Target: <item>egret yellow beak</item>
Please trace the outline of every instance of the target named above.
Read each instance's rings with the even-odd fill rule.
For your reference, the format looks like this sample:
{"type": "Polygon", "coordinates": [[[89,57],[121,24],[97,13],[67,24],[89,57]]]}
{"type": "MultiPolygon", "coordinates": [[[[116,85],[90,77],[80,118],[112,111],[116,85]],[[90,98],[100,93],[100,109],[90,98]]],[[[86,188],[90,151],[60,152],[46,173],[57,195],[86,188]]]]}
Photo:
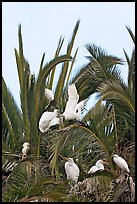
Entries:
{"type": "Polygon", "coordinates": [[[104,164],[108,164],[109,163],[105,161],[101,162],[104,164]]]}

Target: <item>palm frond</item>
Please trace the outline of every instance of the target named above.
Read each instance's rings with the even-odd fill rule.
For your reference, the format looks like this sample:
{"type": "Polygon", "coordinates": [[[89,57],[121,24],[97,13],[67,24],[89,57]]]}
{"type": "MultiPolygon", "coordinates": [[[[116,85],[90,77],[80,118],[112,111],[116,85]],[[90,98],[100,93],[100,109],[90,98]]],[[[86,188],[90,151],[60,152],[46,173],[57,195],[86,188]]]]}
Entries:
{"type": "Polygon", "coordinates": [[[135,36],[132,31],[130,27],[128,26],[126,26],[126,30],[127,29],[129,33],[131,38],[132,38],[132,39],[135,44],[135,36]]]}
{"type": "MultiPolygon", "coordinates": [[[[59,102],[56,103],[60,103],[60,102],[61,95],[63,91],[63,87],[65,83],[66,78],[69,68],[69,62],[65,62],[62,67],[62,70],[58,80],[56,89],[55,94],[55,98],[58,98],[59,100],[59,102]]],[[[79,27],[80,21],[79,19],[76,24],[73,32],[72,37],[69,43],[67,49],[67,53],[65,53],[69,56],[71,56],[72,49],[74,44],[75,38],[79,27]]]]}
{"type": "Polygon", "coordinates": [[[104,141],[94,132],[90,129],[88,127],[76,124],[72,124],[62,129],[62,132],[60,129],[54,140],[52,141],[53,143],[52,148],[51,146],[52,153],[50,157],[51,160],[50,165],[52,169],[52,176],[57,176],[58,178],[59,174],[58,163],[59,163],[58,158],[59,154],[63,154],[65,156],[70,157],[77,158],[79,162],[83,167],[80,168],[82,172],[84,168],[87,172],[87,166],[91,165],[91,159],[93,163],[98,160],[97,159],[101,158],[105,158],[106,160],[111,161],[110,155],[106,145],[104,141]],[[74,153],[72,149],[74,144],[75,148],[74,146],[74,153]],[[95,152],[92,156],[91,152],[95,152]]]}
{"type": "Polygon", "coordinates": [[[101,94],[102,95],[99,101],[100,104],[100,101],[106,100],[110,100],[116,103],[116,102],[120,100],[123,105],[128,108],[132,111],[135,112],[134,98],[133,97],[126,86],[126,85],[123,84],[123,85],[119,83],[115,80],[107,81],[107,83],[102,83],[98,89],[98,90],[101,94]]]}
{"type": "Polygon", "coordinates": [[[54,67],[58,64],[65,61],[69,61],[73,59],[69,56],[65,55],[62,56],[58,56],[60,57],[55,58],[49,62],[49,63],[45,65],[39,74],[38,77],[35,87],[36,91],[36,114],[38,110],[39,92],[41,87],[41,86],[44,82],[44,81],[52,69],[54,67]]]}
{"type": "Polygon", "coordinates": [[[2,78],[2,113],[3,119],[2,117],[3,129],[2,127],[3,135],[3,141],[5,141],[11,147],[14,149],[15,147],[17,148],[19,140],[20,140],[20,136],[22,135],[23,127],[23,123],[22,114],[15,101],[10,91],[7,87],[3,77],[2,78]]]}
{"type": "MultiPolygon", "coordinates": [[[[52,69],[50,76],[48,88],[51,89],[52,89],[53,81],[55,76],[56,66],[52,69]]],[[[64,38],[62,38],[62,35],[59,40],[59,41],[56,52],[55,53],[55,58],[58,57],[64,41],[64,38]]]]}

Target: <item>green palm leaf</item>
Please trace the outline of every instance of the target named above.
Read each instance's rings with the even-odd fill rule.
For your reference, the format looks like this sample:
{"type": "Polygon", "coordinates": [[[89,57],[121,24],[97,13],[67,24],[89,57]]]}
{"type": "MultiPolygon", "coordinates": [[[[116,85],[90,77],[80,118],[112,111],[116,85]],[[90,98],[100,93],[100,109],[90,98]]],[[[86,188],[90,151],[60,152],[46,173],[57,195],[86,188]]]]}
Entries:
{"type": "MultiPolygon", "coordinates": [[[[58,103],[62,102],[60,101],[61,95],[63,91],[63,87],[65,83],[66,78],[69,68],[69,62],[65,62],[62,67],[62,70],[60,75],[58,81],[55,93],[55,98],[58,98],[59,99],[58,103]]],[[[69,56],[71,56],[71,54],[73,46],[77,32],[79,27],[80,21],[79,19],[76,24],[73,32],[72,37],[69,44],[68,43],[67,52],[66,54],[69,56]]]]}

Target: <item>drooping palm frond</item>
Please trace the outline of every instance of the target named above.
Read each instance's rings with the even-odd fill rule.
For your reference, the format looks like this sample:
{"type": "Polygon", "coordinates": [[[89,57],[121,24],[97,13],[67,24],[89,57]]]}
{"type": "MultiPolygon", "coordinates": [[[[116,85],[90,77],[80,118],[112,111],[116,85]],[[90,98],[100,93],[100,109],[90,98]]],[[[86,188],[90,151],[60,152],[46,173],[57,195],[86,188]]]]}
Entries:
{"type": "Polygon", "coordinates": [[[98,89],[99,93],[100,91],[100,96],[101,96],[97,104],[100,105],[100,103],[104,100],[105,100],[114,105],[115,109],[119,114],[123,116],[126,121],[127,124],[129,128],[133,135],[135,124],[135,101],[134,96],[129,90],[127,86],[123,84],[121,84],[116,80],[112,80],[114,81],[109,81],[106,83],[102,83],[98,89]]]}
{"type": "Polygon", "coordinates": [[[111,156],[113,152],[118,144],[119,137],[120,137],[119,133],[117,133],[117,125],[116,121],[115,114],[113,107],[109,105],[109,107],[106,107],[108,106],[101,104],[103,105],[98,106],[94,105],[84,117],[82,120],[85,124],[88,124],[88,128],[94,132],[102,142],[104,145],[107,151],[109,156],[108,158],[110,163],[112,162],[111,156]]]}
{"type": "Polygon", "coordinates": [[[100,100],[103,101],[103,100],[107,100],[109,99],[114,101],[115,104],[117,100],[120,100],[122,104],[128,108],[132,111],[135,112],[134,96],[133,98],[132,93],[130,93],[127,86],[125,85],[119,84],[117,80],[112,80],[114,81],[110,80],[112,81],[107,81],[107,83],[102,83],[98,89],[99,93],[100,92],[102,96],[100,100]]]}
{"type": "Polygon", "coordinates": [[[23,125],[22,114],[15,101],[10,91],[7,87],[3,77],[2,78],[2,115],[2,138],[4,143],[5,141],[5,144],[9,145],[9,147],[14,149],[17,148],[18,148],[18,143],[22,134],[23,130],[23,125]]]}
{"type": "Polygon", "coordinates": [[[122,81],[122,79],[120,77],[120,71],[116,65],[123,64],[124,61],[120,58],[110,55],[107,54],[106,51],[99,47],[94,44],[88,44],[85,46],[88,51],[90,54],[91,55],[86,58],[88,58],[90,62],[86,65],[82,67],[82,68],[76,75],[73,80],[73,82],[74,80],[79,88],[81,98],[84,98],[83,94],[85,94],[87,97],[93,93],[97,92],[97,88],[101,82],[106,80],[109,79],[120,78],[118,79],[122,81]]]}
{"type": "MultiPolygon", "coordinates": [[[[72,157],[76,159],[78,159],[78,163],[79,163],[81,167],[81,171],[88,171],[87,167],[89,168],[97,159],[102,158],[103,158],[111,162],[111,155],[109,151],[110,143],[111,145],[115,142],[111,142],[111,138],[110,136],[110,140],[108,136],[107,141],[101,135],[103,131],[99,133],[99,130],[98,132],[91,129],[87,126],[87,127],[82,125],[76,124],[72,124],[63,129],[58,132],[55,133],[57,133],[56,138],[52,140],[53,144],[51,148],[52,149],[51,160],[50,164],[52,169],[52,175],[59,176],[59,171],[58,166],[59,168],[59,163],[58,158],[59,154],[63,154],[63,156],[72,157]],[[106,145],[106,144],[108,140],[109,145],[106,145]],[[92,164],[91,163],[92,160],[92,164]]],[[[97,127],[98,130],[102,129],[99,127],[97,127]]],[[[112,152],[113,148],[113,146],[111,150],[112,152]]],[[[112,172],[113,174],[113,169],[112,172]]]]}

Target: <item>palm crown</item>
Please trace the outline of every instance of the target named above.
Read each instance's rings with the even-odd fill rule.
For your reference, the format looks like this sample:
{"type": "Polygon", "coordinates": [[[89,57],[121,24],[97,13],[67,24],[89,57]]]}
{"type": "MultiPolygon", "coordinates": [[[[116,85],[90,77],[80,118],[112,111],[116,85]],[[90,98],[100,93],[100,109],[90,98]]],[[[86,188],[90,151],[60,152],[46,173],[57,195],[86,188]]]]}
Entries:
{"type": "MultiPolygon", "coordinates": [[[[21,25],[19,25],[18,33],[19,41],[19,47],[18,52],[15,48],[15,54],[17,66],[20,88],[20,94],[21,108],[18,107],[10,91],[7,87],[3,77],[2,80],[2,127],[3,163],[11,159],[16,151],[17,158],[21,153],[22,144],[27,141],[31,144],[31,154],[25,161],[21,162],[17,165],[15,175],[13,174],[9,180],[9,189],[4,195],[5,200],[19,200],[27,195],[27,197],[44,195],[46,199],[58,201],[63,200],[61,192],[62,190],[61,186],[65,186],[65,194],[68,194],[67,184],[65,183],[64,162],[59,159],[59,155],[70,157],[77,159],[80,170],[80,182],[86,177],[86,173],[95,162],[101,158],[106,160],[109,164],[109,168],[105,173],[99,172],[96,177],[99,181],[101,186],[99,190],[101,193],[103,189],[101,182],[103,178],[107,187],[116,177],[115,167],[112,158],[112,154],[116,152],[124,155],[125,151],[128,153],[124,156],[128,159],[130,166],[134,166],[134,151],[132,147],[134,147],[135,131],[135,62],[135,52],[134,48],[130,59],[125,50],[124,51],[126,61],[128,65],[128,82],[126,85],[121,77],[118,65],[126,62],[120,58],[109,55],[100,47],[93,44],[88,44],[85,46],[89,53],[89,63],[85,65],[71,78],[71,74],[78,50],[77,48],[72,58],[72,50],[77,32],[79,27],[80,21],[78,20],[75,27],[65,55],[59,56],[64,40],[61,36],[54,57],[54,59],[44,65],[45,53],[43,55],[40,63],[39,72],[37,77],[31,73],[29,64],[24,56],[21,29],[21,25]],[[81,121],[64,121],[56,128],[45,133],[41,133],[38,127],[40,118],[49,102],[45,96],[45,88],[52,90],[54,89],[54,101],[61,115],[64,111],[68,98],[67,90],[70,83],[75,83],[79,94],[79,101],[87,99],[93,94],[96,93],[99,100],[94,106],[85,113],[81,121]],[[61,62],[62,66],[61,71],[55,87],[55,72],[61,62]],[[49,184],[57,186],[56,196],[53,196],[52,191],[47,191],[49,184]],[[28,187],[20,192],[19,188],[25,177],[28,187]],[[19,190],[17,199],[12,192],[13,185],[19,190]],[[36,193],[35,188],[39,188],[41,184],[44,187],[36,193]],[[46,171],[41,170],[44,168],[46,171]]],[[[135,43],[134,35],[129,27],[126,27],[132,39],[135,43]]],[[[113,194],[112,200],[116,200],[119,189],[118,187],[113,194]]],[[[110,188],[107,188],[106,199],[111,200],[109,196],[110,188]]],[[[131,168],[131,172],[134,177],[134,168],[131,168]]]]}

